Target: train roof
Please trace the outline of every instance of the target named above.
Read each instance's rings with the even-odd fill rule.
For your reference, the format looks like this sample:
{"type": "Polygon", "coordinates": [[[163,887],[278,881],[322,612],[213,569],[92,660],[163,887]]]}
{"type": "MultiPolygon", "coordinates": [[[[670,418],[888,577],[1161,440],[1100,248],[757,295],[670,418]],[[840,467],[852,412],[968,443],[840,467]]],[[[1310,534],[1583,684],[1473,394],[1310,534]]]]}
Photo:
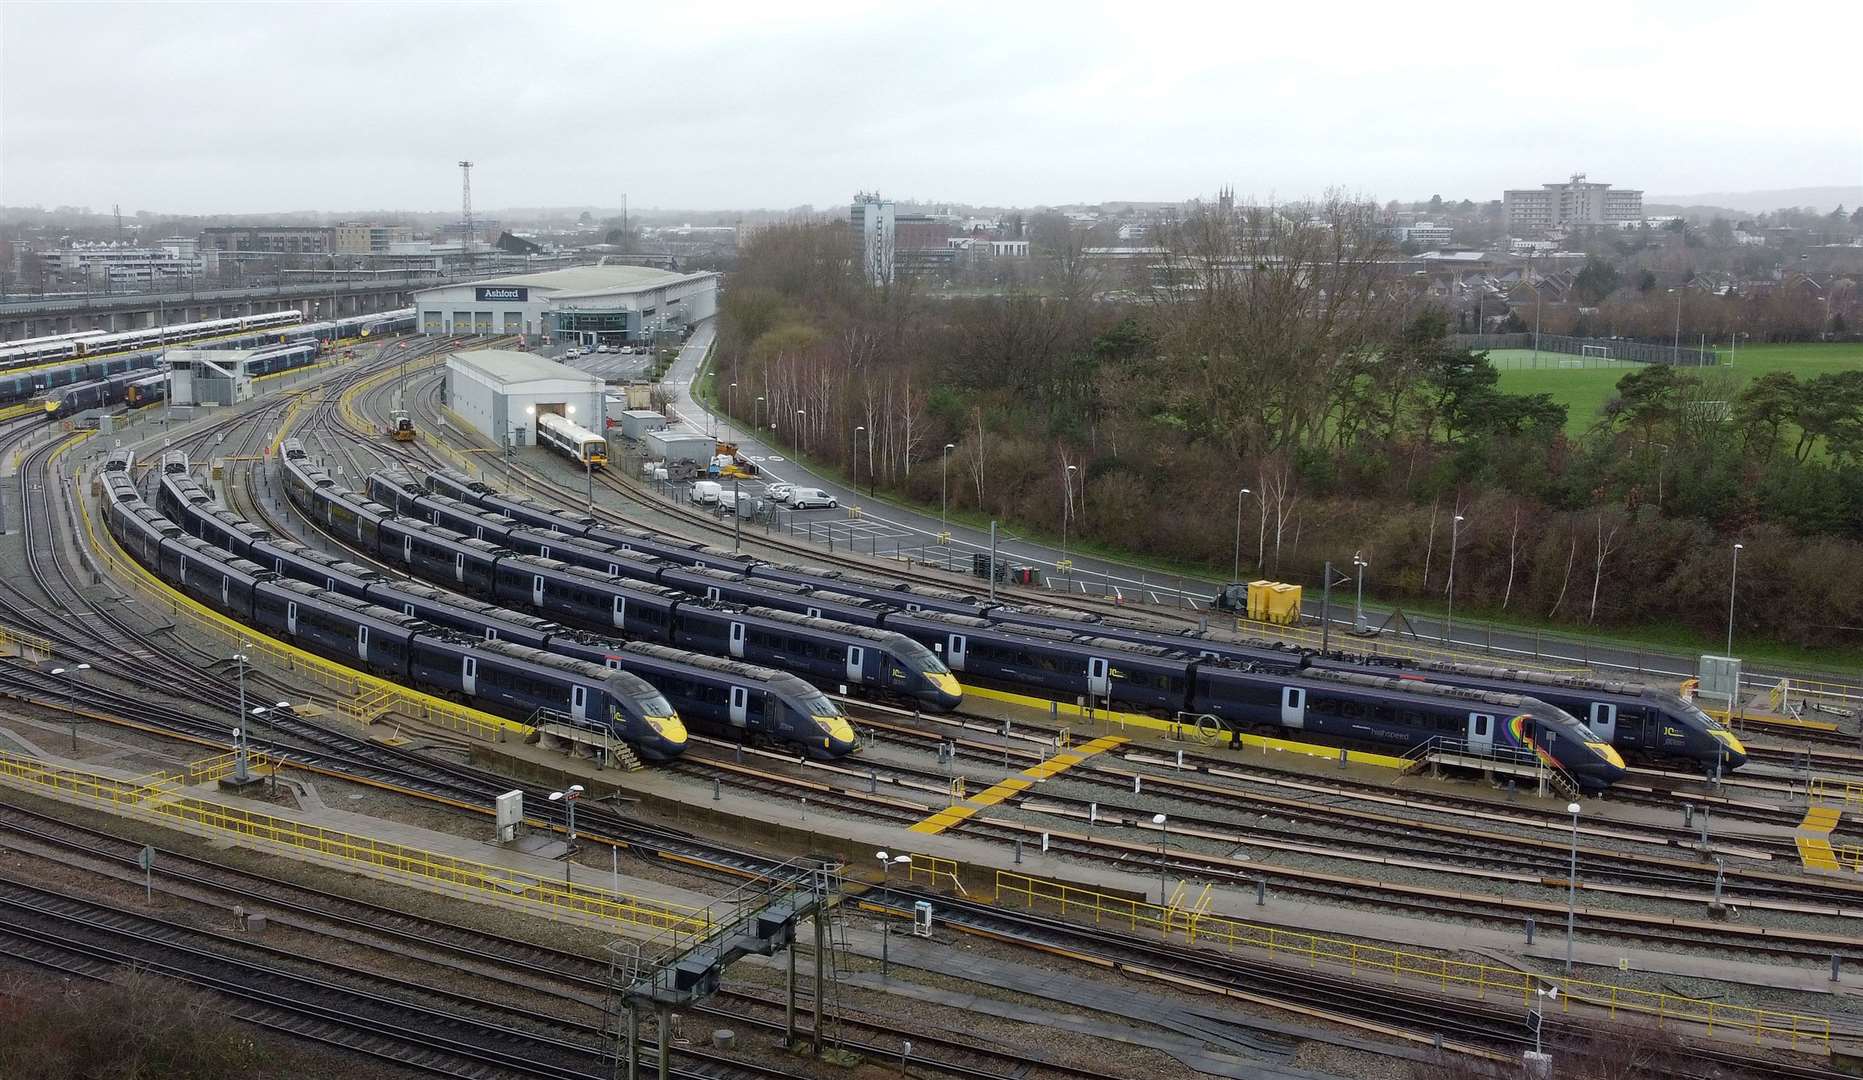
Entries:
{"type": "Polygon", "coordinates": [[[794,676],[774,669],[734,659],[697,653],[657,643],[636,641],[621,644],[619,652],[648,657],[741,678],[750,681],[767,684],[786,679],[801,681],[794,676]]]}
{"type": "Polygon", "coordinates": [[[896,631],[888,631],[878,627],[871,627],[760,606],[753,606],[746,609],[746,613],[783,622],[877,642],[895,643],[901,640],[911,640],[896,631]]]}
{"type": "Polygon", "coordinates": [[[474,642],[470,645],[473,650],[502,656],[540,666],[577,674],[594,681],[606,682],[615,673],[605,666],[585,660],[565,656],[545,650],[510,642],[493,640],[474,642]]]}
{"type": "Polygon", "coordinates": [[[280,588],[297,593],[306,598],[322,601],[331,605],[344,608],[354,613],[394,624],[411,632],[442,634],[442,630],[423,620],[366,601],[353,598],[304,582],[292,580],[279,580],[274,583],[280,588]]]}

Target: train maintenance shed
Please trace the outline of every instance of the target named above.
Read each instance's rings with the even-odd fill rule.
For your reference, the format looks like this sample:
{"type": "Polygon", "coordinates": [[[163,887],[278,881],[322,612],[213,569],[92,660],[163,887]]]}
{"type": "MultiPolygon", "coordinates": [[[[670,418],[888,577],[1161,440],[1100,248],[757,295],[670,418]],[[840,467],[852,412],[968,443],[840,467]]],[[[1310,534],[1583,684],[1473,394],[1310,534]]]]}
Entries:
{"type": "Polygon", "coordinates": [[[450,410],[469,426],[501,448],[535,445],[537,416],[555,413],[593,431],[605,430],[605,385],[601,379],[532,353],[508,350],[473,350],[450,355],[446,363],[445,400],[450,410]]]}
{"type": "Polygon", "coordinates": [[[423,334],[523,335],[533,340],[543,336],[590,345],[640,345],[659,340],[659,334],[683,334],[687,328],[715,314],[719,275],[713,272],[682,273],[634,265],[599,265],[489,278],[422,290],[415,294],[418,328],[423,334]]]}

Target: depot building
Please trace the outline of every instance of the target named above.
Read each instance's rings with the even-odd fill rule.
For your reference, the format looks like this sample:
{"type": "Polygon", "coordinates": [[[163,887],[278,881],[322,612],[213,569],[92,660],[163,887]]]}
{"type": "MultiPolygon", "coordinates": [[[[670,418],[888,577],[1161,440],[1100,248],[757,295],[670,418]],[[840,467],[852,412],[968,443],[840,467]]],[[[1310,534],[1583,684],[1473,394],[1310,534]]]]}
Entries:
{"type": "Polygon", "coordinates": [[[719,275],[713,272],[681,273],[630,264],[573,268],[490,278],[422,290],[414,293],[417,325],[422,333],[437,335],[522,335],[533,340],[546,337],[595,345],[645,344],[659,333],[679,333],[715,313],[719,275]]]}
{"type": "Polygon", "coordinates": [[[484,349],[451,354],[447,360],[443,402],[450,412],[497,447],[535,446],[538,416],[556,414],[596,433],[605,431],[605,385],[601,379],[533,353],[512,350],[484,349]]]}

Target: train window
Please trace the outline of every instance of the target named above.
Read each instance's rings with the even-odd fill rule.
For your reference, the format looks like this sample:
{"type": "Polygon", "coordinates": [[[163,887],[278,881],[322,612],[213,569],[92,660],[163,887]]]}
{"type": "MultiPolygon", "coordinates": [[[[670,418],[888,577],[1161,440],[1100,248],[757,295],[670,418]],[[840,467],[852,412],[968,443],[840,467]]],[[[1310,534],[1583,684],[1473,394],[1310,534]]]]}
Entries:
{"type": "Polygon", "coordinates": [[[1392,706],[1379,704],[1373,706],[1373,719],[1380,723],[1392,723],[1396,717],[1396,711],[1392,706]]]}
{"type": "Polygon", "coordinates": [[[1490,717],[1484,714],[1478,714],[1475,719],[1475,729],[1474,733],[1478,738],[1489,734],[1490,717]]]}
{"type": "Polygon", "coordinates": [[[1360,702],[1349,700],[1340,701],[1340,715],[1345,718],[1354,719],[1364,717],[1364,707],[1360,702]]]}

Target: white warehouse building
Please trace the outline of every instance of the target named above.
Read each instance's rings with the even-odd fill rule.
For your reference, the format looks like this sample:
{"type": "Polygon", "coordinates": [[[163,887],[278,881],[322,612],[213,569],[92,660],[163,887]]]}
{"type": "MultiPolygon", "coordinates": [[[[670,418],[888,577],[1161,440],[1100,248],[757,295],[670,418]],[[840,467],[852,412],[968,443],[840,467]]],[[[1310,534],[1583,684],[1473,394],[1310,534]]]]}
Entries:
{"type": "Polygon", "coordinates": [[[445,402],[452,414],[497,446],[528,446],[536,444],[537,416],[557,414],[596,433],[605,431],[605,383],[599,378],[532,353],[489,349],[451,354],[446,361],[445,402]]]}
{"type": "Polygon", "coordinates": [[[425,334],[523,335],[571,338],[591,345],[645,343],[653,333],[678,332],[715,314],[719,276],[716,272],[680,273],[633,265],[602,265],[496,277],[416,291],[417,327],[425,334]]]}

